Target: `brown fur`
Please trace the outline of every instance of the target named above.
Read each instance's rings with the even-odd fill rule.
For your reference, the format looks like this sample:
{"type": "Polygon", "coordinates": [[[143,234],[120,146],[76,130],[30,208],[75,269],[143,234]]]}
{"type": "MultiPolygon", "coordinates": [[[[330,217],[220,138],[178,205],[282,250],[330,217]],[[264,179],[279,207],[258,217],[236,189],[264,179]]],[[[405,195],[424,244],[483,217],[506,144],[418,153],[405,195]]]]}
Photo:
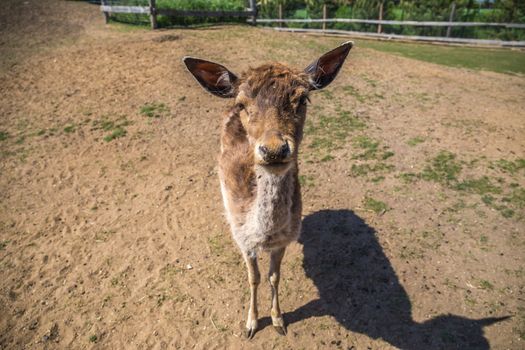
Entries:
{"type": "MultiPolygon", "coordinates": [[[[290,136],[295,142],[295,150],[293,156],[293,171],[298,172],[297,159],[297,149],[302,138],[302,131],[306,109],[305,105],[300,105],[300,99],[308,95],[308,82],[306,74],[295,71],[281,64],[266,64],[259,67],[250,69],[242,75],[237,87],[237,97],[234,105],[225,115],[221,137],[221,153],[219,159],[219,164],[230,200],[236,204],[231,207],[233,220],[239,224],[244,223],[244,218],[255,198],[256,188],[253,147],[254,141],[263,138],[264,143],[271,151],[282,143],[271,137],[264,138],[264,131],[271,129],[275,129],[286,135],[290,136]]],[[[297,194],[300,198],[300,192],[297,188],[297,194]]]]}
{"type": "Polygon", "coordinates": [[[256,257],[256,250],[261,249],[271,251],[271,258],[269,278],[272,289],[272,323],[280,333],[285,334],[285,328],[278,301],[278,287],[281,262],[286,246],[298,237],[300,230],[302,205],[298,177],[297,153],[302,137],[309,83],[306,74],[294,71],[280,64],[269,64],[247,71],[237,82],[235,104],[225,115],[221,137],[221,152],[219,158],[219,168],[224,202],[228,219],[232,229],[233,236],[242,252],[247,264],[251,293],[249,314],[246,327],[250,338],[257,329],[257,286],[260,280],[256,257]],[[282,148],[288,150],[283,157],[282,148]],[[261,146],[265,149],[261,156],[261,146]]]}
{"type": "Polygon", "coordinates": [[[235,98],[235,103],[225,115],[221,135],[221,152],[219,158],[219,175],[226,214],[234,238],[242,253],[246,263],[250,286],[250,304],[246,325],[247,335],[250,339],[256,333],[258,320],[257,301],[257,287],[261,280],[257,262],[257,252],[262,249],[270,252],[269,280],[272,290],[272,307],[271,312],[272,324],[279,333],[286,334],[286,329],[279,306],[278,291],[281,263],[287,245],[298,238],[300,232],[302,207],[298,171],[297,157],[302,137],[309,91],[323,88],[333,81],[350,50],[352,44],[348,42],[318,58],[302,72],[297,71],[277,63],[250,69],[239,78],[222,65],[197,58],[185,57],[184,62],[201,86],[214,95],[225,98],[235,98]]]}

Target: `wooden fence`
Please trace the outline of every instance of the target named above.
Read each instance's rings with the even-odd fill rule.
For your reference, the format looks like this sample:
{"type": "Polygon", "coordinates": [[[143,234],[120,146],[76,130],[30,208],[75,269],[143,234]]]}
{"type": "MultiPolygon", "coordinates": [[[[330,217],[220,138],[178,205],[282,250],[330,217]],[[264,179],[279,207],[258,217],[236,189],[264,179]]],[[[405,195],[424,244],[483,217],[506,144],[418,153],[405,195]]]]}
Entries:
{"type": "Polygon", "coordinates": [[[525,29],[525,24],[515,23],[502,23],[480,22],[449,22],[427,21],[407,21],[385,20],[352,19],[341,18],[329,19],[331,18],[315,19],[281,19],[257,19],[257,22],[262,23],[351,23],[374,24],[400,25],[417,26],[429,26],[436,27],[434,26],[449,27],[468,27],[481,26],[494,27],[517,28],[525,29]]]}
{"type": "Polygon", "coordinates": [[[279,18],[275,19],[257,19],[257,23],[277,23],[281,26],[273,28],[280,31],[344,35],[378,38],[383,39],[396,39],[410,41],[417,41],[436,42],[452,44],[495,46],[525,48],[525,41],[510,41],[479,39],[461,38],[454,38],[450,37],[452,27],[498,27],[520,29],[525,29],[525,24],[519,23],[466,22],[453,22],[455,7],[455,1],[452,4],[449,21],[408,21],[386,20],[382,20],[382,8],[380,8],[379,16],[379,20],[371,19],[327,18],[327,14],[326,5],[323,6],[323,19],[286,19],[282,18],[282,5],[279,5],[278,12],[279,18]],[[427,27],[447,27],[446,37],[424,36],[405,35],[384,33],[382,25],[399,25],[427,27]],[[331,29],[327,29],[326,23],[347,23],[374,24],[378,25],[377,33],[331,29]],[[300,28],[292,28],[282,27],[286,23],[322,23],[322,29],[300,28]]]}
{"type": "Polygon", "coordinates": [[[275,27],[276,30],[283,31],[316,33],[342,35],[347,35],[388,39],[397,39],[411,41],[418,41],[437,42],[453,44],[498,46],[507,47],[516,47],[521,48],[525,47],[525,41],[510,41],[462,38],[454,38],[450,37],[452,27],[499,27],[517,29],[525,29],[525,24],[519,23],[462,22],[454,22],[455,1],[452,5],[449,21],[408,21],[382,20],[382,6],[380,10],[379,19],[327,18],[327,12],[326,5],[323,6],[323,19],[282,19],[283,10],[280,4],[278,9],[279,19],[257,19],[257,11],[256,0],[249,0],[250,7],[243,11],[213,11],[191,10],[180,10],[160,8],[156,7],[156,0],[149,0],[149,6],[116,6],[108,5],[108,0],[101,0],[101,10],[104,14],[107,24],[111,13],[124,13],[145,14],[149,15],[152,29],[157,29],[157,15],[177,17],[189,16],[200,17],[249,17],[248,22],[253,24],[260,23],[279,23],[280,27],[275,27]],[[447,27],[446,37],[415,36],[383,33],[383,25],[391,25],[429,27],[447,27]],[[353,23],[378,25],[377,33],[330,29],[325,28],[327,23],[353,23]],[[282,27],[286,23],[322,23],[322,29],[293,28],[282,27]]]}
{"type": "Polygon", "coordinates": [[[175,17],[182,17],[186,16],[199,17],[252,17],[248,20],[254,24],[256,23],[257,12],[256,0],[249,0],[250,7],[244,11],[212,11],[190,10],[179,10],[162,8],[158,8],[156,4],[156,0],[149,0],[149,6],[116,6],[108,5],[108,0],[101,0],[101,10],[105,17],[106,22],[107,24],[111,13],[145,14],[150,15],[151,29],[157,29],[157,16],[160,15],[175,17]]]}
{"type": "Polygon", "coordinates": [[[328,35],[347,36],[367,38],[372,38],[389,40],[410,41],[416,41],[432,43],[453,44],[468,46],[481,46],[517,48],[525,48],[525,41],[508,41],[484,39],[451,38],[444,37],[424,36],[416,36],[392,34],[351,31],[346,30],[326,29],[293,28],[281,27],[273,27],[274,30],[280,31],[328,35]]]}

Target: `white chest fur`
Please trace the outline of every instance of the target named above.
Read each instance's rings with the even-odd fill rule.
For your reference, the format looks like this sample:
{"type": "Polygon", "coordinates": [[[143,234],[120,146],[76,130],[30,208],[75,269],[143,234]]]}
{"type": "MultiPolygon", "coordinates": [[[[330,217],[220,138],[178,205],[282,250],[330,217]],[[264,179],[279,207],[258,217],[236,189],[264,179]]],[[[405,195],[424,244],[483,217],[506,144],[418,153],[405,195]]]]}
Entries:
{"type": "Polygon", "coordinates": [[[282,175],[278,175],[272,174],[263,169],[256,169],[256,196],[244,219],[240,221],[243,224],[236,225],[229,212],[229,206],[235,203],[229,203],[230,199],[227,195],[227,189],[221,180],[221,188],[229,222],[232,228],[232,232],[235,240],[242,251],[254,253],[260,248],[266,248],[270,247],[275,243],[286,241],[285,237],[290,236],[290,230],[292,199],[294,188],[294,180],[293,173],[290,171],[282,175]]]}

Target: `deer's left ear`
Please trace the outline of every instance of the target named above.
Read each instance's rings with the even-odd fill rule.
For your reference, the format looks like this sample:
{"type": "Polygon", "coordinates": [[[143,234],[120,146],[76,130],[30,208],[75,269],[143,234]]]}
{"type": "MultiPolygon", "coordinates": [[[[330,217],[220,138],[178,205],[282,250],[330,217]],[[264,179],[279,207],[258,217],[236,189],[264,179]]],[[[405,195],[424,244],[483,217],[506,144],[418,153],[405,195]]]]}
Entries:
{"type": "Polygon", "coordinates": [[[225,67],[219,64],[201,59],[189,57],[184,57],[183,61],[189,71],[204,89],[217,96],[224,98],[230,98],[235,96],[236,92],[236,82],[238,79],[236,75],[231,72],[225,67]]]}
{"type": "Polygon", "coordinates": [[[331,83],[337,75],[354,43],[349,41],[336,48],[326,53],[318,59],[311,63],[304,71],[305,73],[309,74],[310,78],[311,89],[314,90],[322,89],[331,83]]]}

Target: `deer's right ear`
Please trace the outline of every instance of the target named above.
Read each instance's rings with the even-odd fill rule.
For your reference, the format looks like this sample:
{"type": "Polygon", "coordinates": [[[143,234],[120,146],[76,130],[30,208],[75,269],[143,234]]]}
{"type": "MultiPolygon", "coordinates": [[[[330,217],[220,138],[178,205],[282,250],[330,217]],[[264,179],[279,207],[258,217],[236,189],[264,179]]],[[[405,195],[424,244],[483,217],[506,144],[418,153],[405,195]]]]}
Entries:
{"type": "Polygon", "coordinates": [[[204,89],[217,96],[224,98],[230,98],[236,96],[236,83],[238,79],[236,75],[231,72],[225,67],[216,63],[192,57],[184,57],[183,61],[189,71],[204,89]]]}

